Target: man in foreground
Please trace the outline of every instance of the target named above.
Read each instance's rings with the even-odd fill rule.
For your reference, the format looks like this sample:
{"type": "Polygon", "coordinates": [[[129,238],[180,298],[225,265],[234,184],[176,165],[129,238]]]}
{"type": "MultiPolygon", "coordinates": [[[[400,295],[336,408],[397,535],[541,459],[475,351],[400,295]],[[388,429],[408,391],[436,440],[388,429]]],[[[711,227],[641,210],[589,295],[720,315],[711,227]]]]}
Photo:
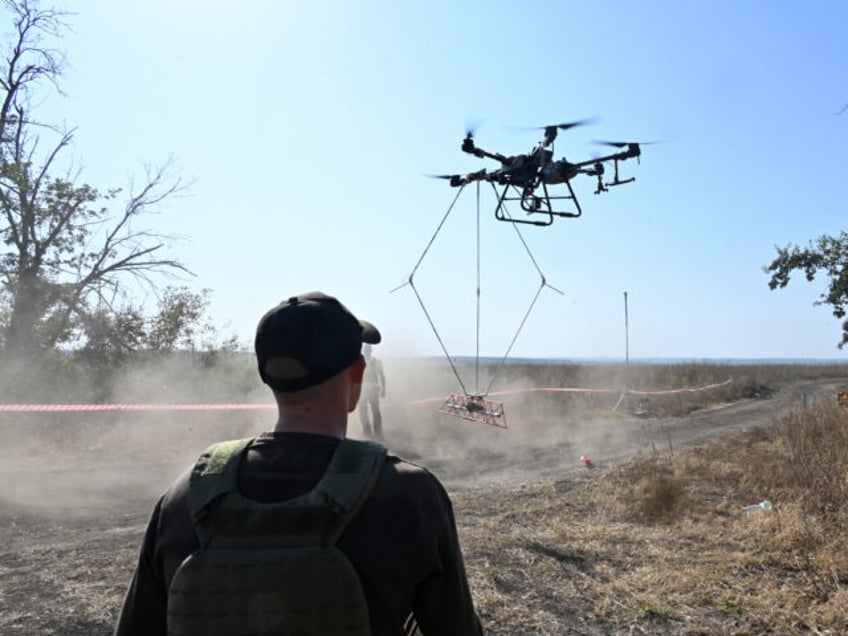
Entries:
{"type": "Polygon", "coordinates": [[[425,636],[483,634],[469,592],[450,500],[440,482],[425,469],[390,454],[378,443],[346,440],[347,416],[357,407],[365,366],[362,343],[378,344],[381,335],[372,324],[357,320],[337,299],[315,292],[290,298],[264,314],[257,328],[255,346],[260,376],[272,389],[279,411],[274,431],[240,442],[227,442],[206,450],[192,470],[180,477],[156,504],[145,535],[139,559],[115,632],[116,636],[273,634],[404,634],[415,621],[425,636]]]}

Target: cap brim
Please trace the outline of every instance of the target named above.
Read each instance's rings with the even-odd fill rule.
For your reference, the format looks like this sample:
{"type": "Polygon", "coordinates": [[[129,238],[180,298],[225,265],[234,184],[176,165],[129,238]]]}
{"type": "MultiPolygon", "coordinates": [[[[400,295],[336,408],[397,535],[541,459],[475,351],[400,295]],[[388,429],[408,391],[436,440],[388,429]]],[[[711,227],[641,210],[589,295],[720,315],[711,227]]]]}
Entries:
{"type": "Polygon", "coordinates": [[[363,320],[359,320],[362,327],[362,342],[373,345],[381,343],[381,335],[377,328],[372,324],[363,320]]]}

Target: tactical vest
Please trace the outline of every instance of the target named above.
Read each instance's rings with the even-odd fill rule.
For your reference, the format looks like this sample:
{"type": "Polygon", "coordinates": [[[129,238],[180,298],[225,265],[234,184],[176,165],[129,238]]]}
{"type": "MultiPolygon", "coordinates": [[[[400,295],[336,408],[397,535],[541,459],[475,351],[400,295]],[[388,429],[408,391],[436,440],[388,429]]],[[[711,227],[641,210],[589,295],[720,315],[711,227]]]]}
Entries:
{"type": "Polygon", "coordinates": [[[376,443],[342,439],[321,479],[311,491],[293,499],[272,503],[258,502],[242,496],[237,488],[239,463],[252,439],[219,443],[206,450],[195,465],[190,478],[189,503],[201,548],[185,559],[176,572],[169,590],[167,624],[169,636],[367,636],[370,632],[368,608],[357,572],[345,555],[335,544],[373,489],[386,457],[386,448],[376,443]]]}

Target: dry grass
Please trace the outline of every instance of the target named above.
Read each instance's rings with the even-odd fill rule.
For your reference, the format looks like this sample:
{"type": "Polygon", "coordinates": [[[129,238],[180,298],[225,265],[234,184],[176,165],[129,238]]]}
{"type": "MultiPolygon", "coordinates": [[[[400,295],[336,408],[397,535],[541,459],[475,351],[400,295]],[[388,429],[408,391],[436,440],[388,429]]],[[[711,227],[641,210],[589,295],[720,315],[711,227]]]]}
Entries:
{"type": "Polygon", "coordinates": [[[454,497],[458,511],[473,510],[471,515],[460,515],[462,541],[479,611],[490,634],[848,634],[848,413],[833,404],[794,412],[771,426],[683,451],[655,453],[611,470],[588,470],[573,480],[527,484],[509,492],[490,490],[459,493],[454,497]],[[746,516],[742,507],[768,498],[774,509],[746,516]]]}

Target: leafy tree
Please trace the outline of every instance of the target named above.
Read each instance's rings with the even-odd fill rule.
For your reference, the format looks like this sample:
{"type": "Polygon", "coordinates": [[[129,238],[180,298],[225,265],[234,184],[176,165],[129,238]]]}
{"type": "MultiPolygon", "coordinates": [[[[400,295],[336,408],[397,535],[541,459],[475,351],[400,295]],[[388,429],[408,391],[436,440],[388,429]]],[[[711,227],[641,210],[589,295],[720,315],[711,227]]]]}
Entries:
{"type": "Polygon", "coordinates": [[[98,309],[87,316],[86,333],[86,342],[79,349],[78,357],[88,363],[111,369],[130,360],[138,350],[142,348],[146,337],[145,318],[140,308],[130,305],[115,311],[111,311],[105,308],[98,309]]]}
{"type": "Polygon", "coordinates": [[[45,43],[45,39],[62,36],[66,14],[39,6],[38,0],[2,0],[1,6],[13,17],[14,32],[6,44],[7,52],[0,66],[0,239],[4,250],[0,255],[0,332],[5,353],[26,356],[91,337],[99,346],[105,343],[99,330],[121,324],[130,331],[113,345],[119,349],[136,345],[137,310],[120,306],[127,300],[127,284],[132,280],[155,289],[159,276],[189,273],[183,264],[162,252],[170,238],[140,226],[140,219],[183,190],[183,181],[171,177],[170,161],[158,168],[148,168],[143,183],[119,200],[121,190],[102,192],[87,184],[77,184],[77,175],[59,173],[57,158],[71,146],[74,130],[60,130],[36,121],[31,104],[34,92],[45,84],[56,86],[61,73],[62,55],[45,43]],[[55,138],[41,153],[45,135],[55,138]]]}
{"type": "Polygon", "coordinates": [[[158,314],[151,319],[146,341],[148,348],[159,353],[181,349],[197,349],[199,332],[211,329],[210,325],[203,325],[202,320],[208,305],[209,290],[205,290],[199,295],[185,288],[168,288],[160,301],[158,314]]]}
{"type": "MultiPolygon", "coordinates": [[[[814,305],[831,305],[835,318],[845,319],[848,302],[848,233],[843,231],[837,236],[822,235],[803,249],[792,245],[782,248],[777,248],[778,255],[771,264],[763,269],[772,275],[768,283],[770,289],[784,288],[790,282],[790,274],[797,270],[802,271],[808,281],[813,281],[820,271],[828,277],[828,289],[814,305]]],[[[848,319],[842,323],[843,334],[837,347],[842,348],[848,343],[848,319]]]]}
{"type": "Polygon", "coordinates": [[[160,299],[157,313],[148,320],[144,343],[146,350],[152,353],[190,352],[198,355],[201,363],[206,367],[215,366],[222,354],[235,353],[243,349],[236,334],[224,335],[207,319],[210,299],[210,290],[206,289],[197,294],[185,287],[168,287],[160,299]]]}
{"type": "Polygon", "coordinates": [[[209,289],[196,293],[185,287],[167,287],[160,298],[156,312],[151,315],[145,315],[142,308],[130,305],[116,311],[101,309],[87,317],[86,340],[73,354],[74,370],[88,378],[98,398],[108,395],[114,376],[131,365],[140,368],[166,368],[169,362],[184,361],[184,374],[188,367],[210,368],[222,361],[222,354],[238,352],[241,348],[236,336],[222,337],[206,317],[209,301],[209,289]]]}

